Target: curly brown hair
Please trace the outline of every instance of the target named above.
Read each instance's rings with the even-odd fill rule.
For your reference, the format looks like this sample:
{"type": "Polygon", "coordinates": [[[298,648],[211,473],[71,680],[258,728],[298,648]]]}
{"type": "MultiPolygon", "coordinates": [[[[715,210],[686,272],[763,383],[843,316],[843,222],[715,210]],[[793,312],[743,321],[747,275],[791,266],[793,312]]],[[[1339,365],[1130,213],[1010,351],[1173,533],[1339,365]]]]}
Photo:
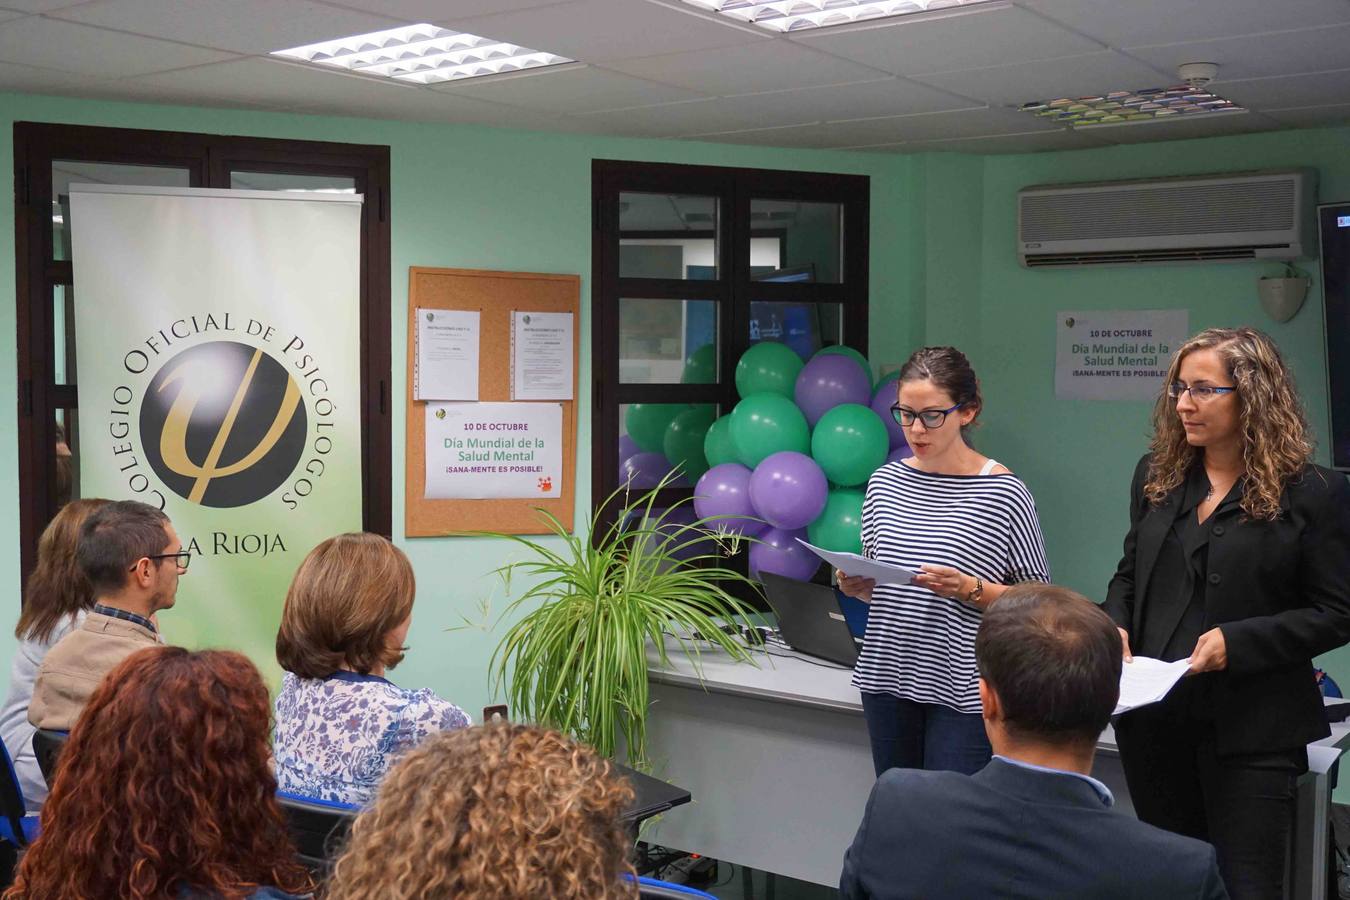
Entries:
{"type": "Polygon", "coordinates": [[[449,896],[460,900],[605,900],[637,897],[628,855],[631,845],[618,816],[634,795],[627,781],[615,775],[608,761],[566,736],[534,726],[496,723],[435,735],[402,758],[381,783],[374,804],[355,820],[349,847],[336,864],[327,900],[406,900],[449,896]]]}
{"type": "Polygon", "coordinates": [[[93,589],[78,563],[76,553],[81,527],[93,512],[108,504],[108,500],[92,498],[71,501],[61,508],[43,532],[39,541],[37,563],[27,582],[22,610],[15,631],[16,638],[46,642],[64,617],[92,608],[95,599],[93,589]]]}
{"type": "MultiPolygon", "coordinates": [[[[1306,417],[1291,374],[1273,340],[1259,330],[1244,328],[1210,328],[1192,337],[1175,352],[1164,385],[1174,384],[1185,356],[1200,350],[1214,350],[1222,359],[1236,387],[1246,477],[1240,506],[1248,518],[1274,520],[1280,515],[1280,498],[1287,484],[1302,473],[1313,454],[1306,417]]],[[[1199,451],[1188,443],[1174,403],[1164,389],[1155,405],[1149,469],[1144,492],[1153,507],[1184,482],[1187,472],[1199,457],[1199,451]]]]}
{"type": "Polygon", "coordinates": [[[41,812],[41,833],[24,856],[5,898],[119,898],[123,900],[175,900],[183,889],[232,900],[267,885],[298,894],[313,890],[309,874],[299,865],[278,804],[269,743],[270,710],[267,690],[257,669],[242,654],[225,651],[190,652],[179,647],[153,647],[134,653],[111,671],[95,691],[62,752],[51,793],[41,812]]]}

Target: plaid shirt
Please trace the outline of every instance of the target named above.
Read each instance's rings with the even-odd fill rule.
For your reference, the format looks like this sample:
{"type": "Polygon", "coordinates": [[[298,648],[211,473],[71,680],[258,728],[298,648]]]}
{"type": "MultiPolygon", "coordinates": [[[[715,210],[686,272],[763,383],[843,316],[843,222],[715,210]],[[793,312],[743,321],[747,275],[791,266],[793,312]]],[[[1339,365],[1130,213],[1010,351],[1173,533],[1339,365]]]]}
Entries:
{"type": "Polygon", "coordinates": [[[153,633],[158,634],[155,624],[149,619],[138,614],[96,603],[92,611],[99,614],[118,619],[129,621],[148,629],[153,633]]]}

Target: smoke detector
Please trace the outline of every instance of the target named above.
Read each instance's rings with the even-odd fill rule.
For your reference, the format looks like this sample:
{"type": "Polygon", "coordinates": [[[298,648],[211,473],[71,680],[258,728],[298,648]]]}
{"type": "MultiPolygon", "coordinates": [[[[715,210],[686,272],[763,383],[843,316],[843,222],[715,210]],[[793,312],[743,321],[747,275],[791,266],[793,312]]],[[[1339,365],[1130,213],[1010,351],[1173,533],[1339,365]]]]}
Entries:
{"type": "Polygon", "coordinates": [[[1216,78],[1219,68],[1217,64],[1205,62],[1181,64],[1177,69],[1177,75],[1187,86],[1194,90],[1200,90],[1204,88],[1216,78]]]}

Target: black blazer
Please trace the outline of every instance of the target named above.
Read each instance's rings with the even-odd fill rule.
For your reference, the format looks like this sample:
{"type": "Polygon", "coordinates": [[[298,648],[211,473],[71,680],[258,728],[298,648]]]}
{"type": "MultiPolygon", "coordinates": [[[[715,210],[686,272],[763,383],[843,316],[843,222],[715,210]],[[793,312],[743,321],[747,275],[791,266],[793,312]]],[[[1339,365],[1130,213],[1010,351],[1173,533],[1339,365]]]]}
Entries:
{"type": "MultiPolygon", "coordinates": [[[[1350,485],[1342,474],[1310,464],[1284,490],[1278,520],[1249,520],[1236,503],[1216,510],[1205,524],[1210,528],[1205,596],[1205,628],[1220,627],[1225,640],[1229,667],[1212,676],[1217,751],[1223,754],[1263,753],[1296,748],[1330,734],[1310,660],[1350,640],[1350,485]]],[[[1132,651],[1147,656],[1158,655],[1162,647],[1134,646],[1151,590],[1150,577],[1167,533],[1175,519],[1183,488],[1179,488],[1153,509],[1142,495],[1150,458],[1146,455],[1136,467],[1131,492],[1131,525],[1124,542],[1124,553],[1107,592],[1104,608],[1131,636],[1132,651]]]]}
{"type": "Polygon", "coordinates": [[[891,769],[878,778],[854,842],[846,854],[840,888],[843,900],[1010,898],[1120,900],[1170,900],[1174,898],[1227,899],[1213,847],[1200,841],[1166,832],[1106,806],[1089,783],[1072,775],[1033,771],[996,759],[972,777],[945,771],[891,769]]]}

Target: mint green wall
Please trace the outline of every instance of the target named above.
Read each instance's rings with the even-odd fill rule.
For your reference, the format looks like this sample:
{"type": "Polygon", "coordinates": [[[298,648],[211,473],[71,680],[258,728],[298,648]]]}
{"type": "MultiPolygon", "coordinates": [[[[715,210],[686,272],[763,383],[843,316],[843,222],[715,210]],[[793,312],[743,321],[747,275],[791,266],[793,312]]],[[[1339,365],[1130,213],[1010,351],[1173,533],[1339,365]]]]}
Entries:
{"type": "MultiPolygon", "coordinates": [[[[907,247],[907,160],[893,157],[507,131],[484,128],[102,102],[0,93],[0,171],[7,182],[12,170],[12,121],[38,121],[390,145],[392,160],[392,259],[395,536],[414,561],[419,587],[410,652],[395,676],[403,685],[431,687],[476,714],[489,699],[485,667],[497,637],[472,628],[446,632],[466,619],[482,622],[478,602],[490,597],[494,614],[502,609],[501,591],[485,573],[508,560],[508,547],[494,541],[467,539],[403,539],[403,399],[405,395],[407,270],[414,265],[582,274],[581,385],[590,383],[590,167],[593,157],[866,174],[873,176],[872,246],[907,247]]],[[[906,323],[892,321],[907,289],[904,254],[876,255],[871,268],[873,332],[894,356],[910,344],[906,323]]],[[[9,409],[0,412],[0,508],[17,509],[15,422],[9,409]]],[[[16,613],[19,572],[17,520],[0,516],[0,584],[7,585],[16,613]]],[[[578,521],[585,521],[589,509],[590,409],[584,390],[578,436],[578,521]]],[[[13,252],[0,250],[0,312],[0,334],[15,334],[13,252]]],[[[0,371],[15,371],[14,341],[0,341],[0,371]]],[[[0,235],[13,234],[13,208],[7,200],[0,204],[0,235]]],[[[0,633],[0,661],[11,658],[12,636],[0,633]]]]}

